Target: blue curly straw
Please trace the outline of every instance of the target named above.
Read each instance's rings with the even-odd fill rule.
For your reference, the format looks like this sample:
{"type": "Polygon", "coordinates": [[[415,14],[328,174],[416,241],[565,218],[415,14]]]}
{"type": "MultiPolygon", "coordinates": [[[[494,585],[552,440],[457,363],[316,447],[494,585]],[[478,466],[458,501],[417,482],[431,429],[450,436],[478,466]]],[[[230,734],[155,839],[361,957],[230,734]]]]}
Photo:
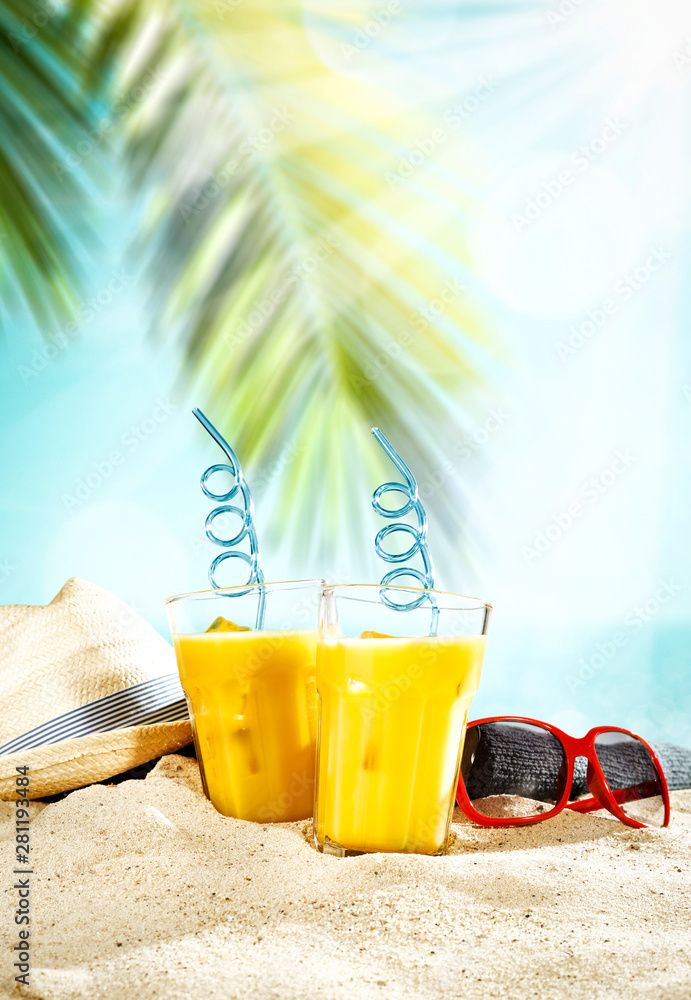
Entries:
{"type": "MultiPolygon", "coordinates": [[[[200,480],[201,489],[208,498],[219,503],[208,515],[205,522],[205,532],[210,541],[226,550],[235,548],[247,537],[250,551],[224,551],[213,559],[208,572],[208,579],[214,589],[222,589],[215,577],[216,571],[221,564],[230,559],[239,559],[249,566],[250,573],[246,584],[247,590],[237,591],[234,596],[243,596],[251,591],[252,585],[265,583],[260,564],[259,544],[253,520],[253,502],[249,487],[244,477],[240,463],[232,448],[199,408],[194,408],[193,414],[216,442],[228,458],[228,464],[215,464],[206,469],[200,480]],[[212,525],[215,518],[224,513],[236,514],[243,520],[240,530],[231,539],[221,539],[213,532],[212,525]],[[221,494],[213,493],[207,485],[207,481],[215,472],[230,472],[236,481],[228,492],[221,494]],[[243,507],[228,503],[238,492],[242,495],[243,507]]],[[[264,587],[258,587],[259,601],[255,628],[263,629],[266,597],[264,587]]]]}
{"type": "MultiPolygon", "coordinates": [[[[387,519],[401,518],[413,510],[418,520],[418,527],[403,521],[385,526],[375,536],[375,550],[382,560],[391,564],[402,564],[420,553],[424,570],[398,565],[381,579],[382,589],[403,577],[414,578],[424,589],[434,590],[434,570],[427,543],[427,515],[418,494],[417,484],[412,472],[380,430],[374,426],[372,433],[405,480],[404,484],[394,481],[384,483],[375,490],[372,497],[372,505],[377,514],[387,519]],[[407,550],[397,555],[384,550],[383,542],[390,535],[399,532],[412,536],[413,542],[407,550]],[[401,506],[395,509],[386,509],[380,502],[380,497],[387,492],[396,492],[407,498],[401,506]]],[[[428,594],[413,596],[406,602],[393,601],[383,589],[380,593],[383,603],[395,610],[404,611],[413,610],[428,600],[433,607],[430,635],[436,635],[439,611],[433,595],[428,594]]]]}

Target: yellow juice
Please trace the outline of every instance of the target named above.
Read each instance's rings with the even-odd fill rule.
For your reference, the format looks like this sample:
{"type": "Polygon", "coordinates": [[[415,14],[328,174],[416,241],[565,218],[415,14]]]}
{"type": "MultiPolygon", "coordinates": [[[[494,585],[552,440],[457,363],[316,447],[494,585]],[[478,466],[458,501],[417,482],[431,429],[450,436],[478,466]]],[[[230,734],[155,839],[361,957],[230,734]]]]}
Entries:
{"type": "Polygon", "coordinates": [[[355,851],[413,852],[436,855],[445,851],[468,712],[479,682],[486,640],[485,636],[444,636],[412,638],[323,638],[318,643],[317,670],[320,732],[317,771],[316,839],[328,851],[330,846],[355,851]]]}
{"type": "Polygon", "coordinates": [[[315,679],[316,639],[315,631],[246,631],[231,632],[217,631],[202,634],[173,636],[182,686],[187,696],[205,789],[213,805],[224,815],[257,822],[302,820],[313,814],[317,702],[315,679]]]}

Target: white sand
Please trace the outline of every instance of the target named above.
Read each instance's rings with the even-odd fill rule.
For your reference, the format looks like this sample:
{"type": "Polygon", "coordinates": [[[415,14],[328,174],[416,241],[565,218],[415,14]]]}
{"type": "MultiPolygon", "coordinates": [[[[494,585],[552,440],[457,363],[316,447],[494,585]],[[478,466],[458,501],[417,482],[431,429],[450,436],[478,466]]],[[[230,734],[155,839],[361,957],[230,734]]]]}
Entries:
{"type": "MultiPolygon", "coordinates": [[[[450,856],[442,858],[378,855],[341,859],[319,855],[311,844],[310,822],[265,826],[224,818],[202,796],[196,763],[174,755],[160,763],[146,780],[82,789],[51,805],[37,804],[31,825],[34,871],[31,987],[15,988],[8,959],[2,966],[1,995],[61,1000],[280,998],[409,998],[413,1000],[494,997],[549,1000],[633,997],[654,1000],[691,998],[691,880],[691,792],[673,794],[673,822],[668,830],[634,830],[607,819],[565,813],[554,820],[527,828],[491,830],[455,823],[450,856]]],[[[6,898],[4,940],[11,943],[16,892],[11,891],[12,804],[1,803],[6,898]]]]}

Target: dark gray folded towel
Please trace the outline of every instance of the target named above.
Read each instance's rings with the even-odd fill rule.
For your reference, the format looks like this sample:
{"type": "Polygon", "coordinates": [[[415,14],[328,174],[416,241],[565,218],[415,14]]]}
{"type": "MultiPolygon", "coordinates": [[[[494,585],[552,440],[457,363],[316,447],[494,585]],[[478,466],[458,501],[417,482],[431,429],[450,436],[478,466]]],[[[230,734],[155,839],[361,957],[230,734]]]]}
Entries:
{"type": "Polygon", "coordinates": [[[650,745],[659,759],[670,791],[691,788],[691,749],[681,746],[664,742],[651,742],[650,745]]]}
{"type": "MultiPolygon", "coordinates": [[[[544,801],[556,801],[562,793],[563,769],[563,753],[557,740],[542,731],[492,725],[483,727],[479,742],[473,739],[473,729],[469,730],[464,753],[463,775],[470,800],[500,794],[511,794],[544,801]]],[[[641,745],[633,742],[599,747],[598,754],[610,787],[616,789],[644,783],[654,776],[649,756],[641,745]]],[[[656,742],[650,744],[658,757],[670,790],[691,788],[691,750],[673,744],[656,742]]],[[[571,799],[587,794],[587,761],[583,758],[576,758],[571,799]]]]}

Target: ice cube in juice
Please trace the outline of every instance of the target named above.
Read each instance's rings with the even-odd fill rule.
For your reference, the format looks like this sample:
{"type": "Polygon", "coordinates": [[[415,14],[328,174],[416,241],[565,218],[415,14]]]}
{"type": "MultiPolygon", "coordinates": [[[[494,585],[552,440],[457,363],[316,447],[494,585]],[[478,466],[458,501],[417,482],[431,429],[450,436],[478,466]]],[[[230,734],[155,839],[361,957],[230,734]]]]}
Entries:
{"type": "Polygon", "coordinates": [[[313,814],[314,770],[317,717],[315,676],[316,632],[308,630],[282,631],[256,631],[240,628],[220,619],[204,634],[173,636],[181,680],[190,708],[203,781],[210,800],[221,813],[241,819],[263,822],[304,819],[313,814]]]}
{"type": "Polygon", "coordinates": [[[317,778],[316,840],[319,846],[356,851],[413,852],[437,855],[445,850],[454,801],[459,762],[469,707],[478,687],[486,640],[485,635],[393,638],[369,632],[358,638],[322,638],[318,642],[317,675],[320,732],[317,778]]]}

